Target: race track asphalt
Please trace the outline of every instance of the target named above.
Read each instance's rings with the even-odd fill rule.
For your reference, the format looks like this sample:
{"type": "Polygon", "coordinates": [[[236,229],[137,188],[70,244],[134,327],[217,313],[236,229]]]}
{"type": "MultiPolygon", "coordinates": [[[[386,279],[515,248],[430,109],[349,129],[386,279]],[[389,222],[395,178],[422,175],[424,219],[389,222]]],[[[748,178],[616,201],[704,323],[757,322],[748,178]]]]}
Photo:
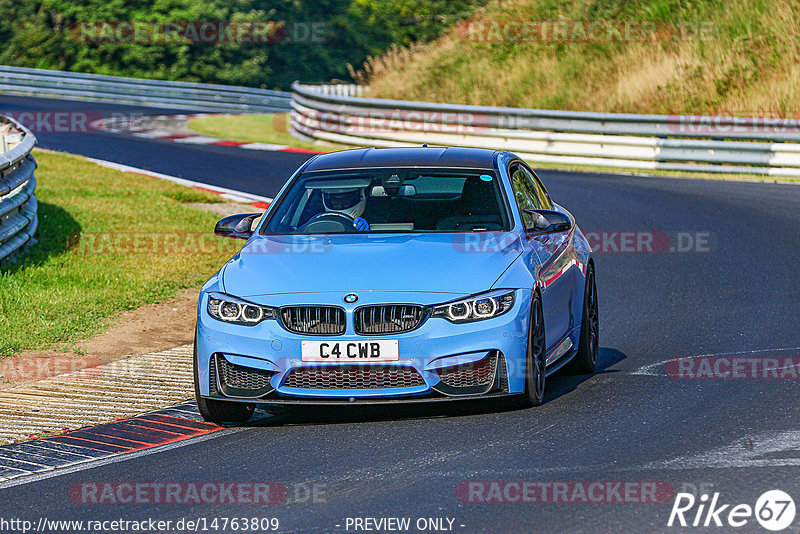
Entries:
{"type": "Polygon", "coordinates": [[[30,124],[40,147],[83,155],[133,166],[161,173],[266,196],[274,195],[287,178],[310,155],[301,153],[260,151],[219,146],[182,144],[163,140],[150,140],[128,135],[118,135],[82,126],[102,117],[133,118],[143,115],[159,115],[192,112],[146,107],[63,100],[58,100],[0,95],[0,114],[27,117],[26,124],[30,124]],[[63,127],[57,122],[58,115],[67,126],[63,127]],[[69,126],[74,120],[76,124],[74,128],[69,126]]]}
{"type": "MultiPolygon", "coordinates": [[[[800,358],[800,284],[798,280],[800,187],[789,185],[544,171],[539,173],[555,200],[571,211],[586,234],[597,232],[595,256],[601,319],[600,369],[593,376],[551,376],[546,404],[536,409],[510,410],[479,404],[413,407],[365,407],[295,409],[176,446],[0,489],[0,517],[67,519],[163,519],[231,517],[278,517],[283,532],[347,532],[347,517],[387,517],[452,518],[455,532],[673,532],[667,523],[676,492],[703,487],[725,504],[754,503],[763,492],[778,488],[800,499],[800,424],[798,379],[681,379],[669,375],[666,359],[712,354],[751,358],[800,358]],[[202,482],[278,482],[288,487],[288,502],[263,506],[218,504],[83,504],[70,498],[70,488],[80,482],[202,482]],[[574,493],[559,502],[481,503],[459,501],[458,485],[470,481],[527,481],[544,483],[601,482],[606,489],[621,481],[653,483],[667,492],[659,503],[618,502],[612,490],[605,502],[585,503],[574,493]],[[689,251],[617,252],[620,231],[671,239],[672,245],[689,251]],[[317,499],[305,499],[305,488],[317,487],[317,499]]],[[[40,134],[39,146],[79,153],[271,197],[307,155],[176,144],[107,134],[40,134]]],[[[1,97],[0,109],[82,106],[112,111],[113,106],[1,97]]],[[[765,532],[752,517],[738,532],[765,532]]],[[[732,531],[729,527],[688,527],[685,531],[732,531]]]]}

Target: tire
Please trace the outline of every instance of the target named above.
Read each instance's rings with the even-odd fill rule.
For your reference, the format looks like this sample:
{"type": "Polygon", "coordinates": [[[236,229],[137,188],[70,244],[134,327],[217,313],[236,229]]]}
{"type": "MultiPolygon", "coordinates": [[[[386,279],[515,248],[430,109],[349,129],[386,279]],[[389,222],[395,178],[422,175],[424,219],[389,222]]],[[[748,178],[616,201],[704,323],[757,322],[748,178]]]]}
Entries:
{"type": "Polygon", "coordinates": [[[597,365],[599,345],[599,319],[597,295],[595,276],[593,265],[589,263],[587,268],[586,283],[584,298],[580,337],[577,353],[569,363],[564,367],[565,374],[590,374],[594,372],[597,365]]]}
{"type": "Polygon", "coordinates": [[[524,408],[538,406],[544,403],[546,383],[546,348],[544,318],[540,295],[537,291],[532,298],[526,355],[525,374],[525,387],[524,392],[518,401],[518,405],[524,408]]]}
{"type": "Polygon", "coordinates": [[[194,381],[195,396],[199,411],[201,415],[205,420],[216,424],[245,422],[253,415],[255,407],[255,403],[248,403],[227,401],[203,398],[200,394],[196,345],[196,336],[193,361],[194,381]]]}

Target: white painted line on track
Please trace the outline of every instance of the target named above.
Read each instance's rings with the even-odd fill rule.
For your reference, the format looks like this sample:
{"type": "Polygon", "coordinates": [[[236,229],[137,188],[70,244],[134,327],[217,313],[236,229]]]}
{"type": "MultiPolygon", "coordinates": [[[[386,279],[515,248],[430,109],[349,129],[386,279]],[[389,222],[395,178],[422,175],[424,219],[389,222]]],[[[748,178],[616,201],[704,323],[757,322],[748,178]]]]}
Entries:
{"type": "Polygon", "coordinates": [[[257,150],[280,151],[289,148],[289,146],[285,145],[272,144],[266,143],[253,142],[253,143],[240,144],[238,148],[252,150],[257,150]]]}
{"type": "Polygon", "coordinates": [[[140,131],[130,134],[137,137],[150,138],[155,138],[168,137],[174,134],[171,132],[164,130],[147,130],[143,131],[140,131]]]}
{"type": "Polygon", "coordinates": [[[148,170],[114,162],[94,158],[86,157],[85,159],[101,166],[109,168],[123,172],[139,174],[172,182],[181,185],[210,191],[219,194],[225,198],[242,202],[252,203],[257,202],[269,204],[274,200],[270,197],[266,197],[231,189],[190,180],[148,170]]]}
{"type": "Polygon", "coordinates": [[[800,430],[767,432],[741,438],[727,445],[696,454],[676,457],[669,459],[650,462],[641,468],[646,469],[677,469],[710,468],[774,467],[800,466],[800,430]],[[796,455],[787,457],[785,453],[793,453],[796,455]]]}
{"type": "Polygon", "coordinates": [[[219,139],[213,137],[203,136],[188,136],[190,137],[176,138],[171,140],[176,143],[197,144],[210,144],[215,143],[219,141],[219,139]]]}

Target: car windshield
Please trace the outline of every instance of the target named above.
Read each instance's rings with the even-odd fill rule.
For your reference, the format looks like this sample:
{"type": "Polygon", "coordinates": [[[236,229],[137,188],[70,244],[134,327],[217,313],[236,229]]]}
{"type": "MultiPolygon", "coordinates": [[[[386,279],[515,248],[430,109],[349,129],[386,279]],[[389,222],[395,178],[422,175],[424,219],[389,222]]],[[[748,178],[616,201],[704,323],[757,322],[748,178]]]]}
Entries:
{"type": "Polygon", "coordinates": [[[362,171],[313,172],[300,175],[275,207],[263,229],[262,234],[334,234],[359,232],[380,233],[414,233],[500,231],[509,229],[509,219],[498,180],[494,171],[446,169],[371,169],[362,171]]]}

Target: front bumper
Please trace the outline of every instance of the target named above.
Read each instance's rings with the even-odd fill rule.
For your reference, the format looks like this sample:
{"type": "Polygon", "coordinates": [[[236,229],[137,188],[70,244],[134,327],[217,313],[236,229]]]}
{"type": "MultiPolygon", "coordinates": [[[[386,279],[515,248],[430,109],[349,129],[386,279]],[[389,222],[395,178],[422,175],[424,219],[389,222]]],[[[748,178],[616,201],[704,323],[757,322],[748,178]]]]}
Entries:
{"type": "Polygon", "coordinates": [[[301,361],[301,341],[323,337],[297,334],[286,331],[277,320],[264,321],[255,326],[243,326],[221,322],[209,316],[206,310],[208,293],[201,293],[198,310],[196,354],[199,391],[202,397],[265,403],[350,402],[354,400],[375,402],[394,401],[427,401],[522,393],[524,389],[524,370],[530,290],[517,290],[514,308],[500,317],[464,324],[453,324],[442,318],[429,318],[415,330],[401,334],[374,336],[358,336],[353,329],[353,310],[362,305],[413,302],[426,306],[449,300],[458,295],[381,292],[364,292],[357,305],[342,304],[340,292],[267,296],[247,299],[259,304],[275,306],[306,304],[342,306],[346,313],[347,326],[344,335],[328,337],[336,341],[398,340],[400,361],[362,364],[349,375],[341,368],[354,365],[337,363],[315,364],[301,361]],[[226,376],[253,378],[246,389],[229,387],[226,376]],[[470,387],[469,377],[481,377],[480,385],[470,387]],[[319,376],[336,375],[333,380],[315,381],[319,376]],[[400,375],[414,380],[395,380],[400,375]],[[487,368],[492,374],[490,380],[485,377],[487,368]]]}

